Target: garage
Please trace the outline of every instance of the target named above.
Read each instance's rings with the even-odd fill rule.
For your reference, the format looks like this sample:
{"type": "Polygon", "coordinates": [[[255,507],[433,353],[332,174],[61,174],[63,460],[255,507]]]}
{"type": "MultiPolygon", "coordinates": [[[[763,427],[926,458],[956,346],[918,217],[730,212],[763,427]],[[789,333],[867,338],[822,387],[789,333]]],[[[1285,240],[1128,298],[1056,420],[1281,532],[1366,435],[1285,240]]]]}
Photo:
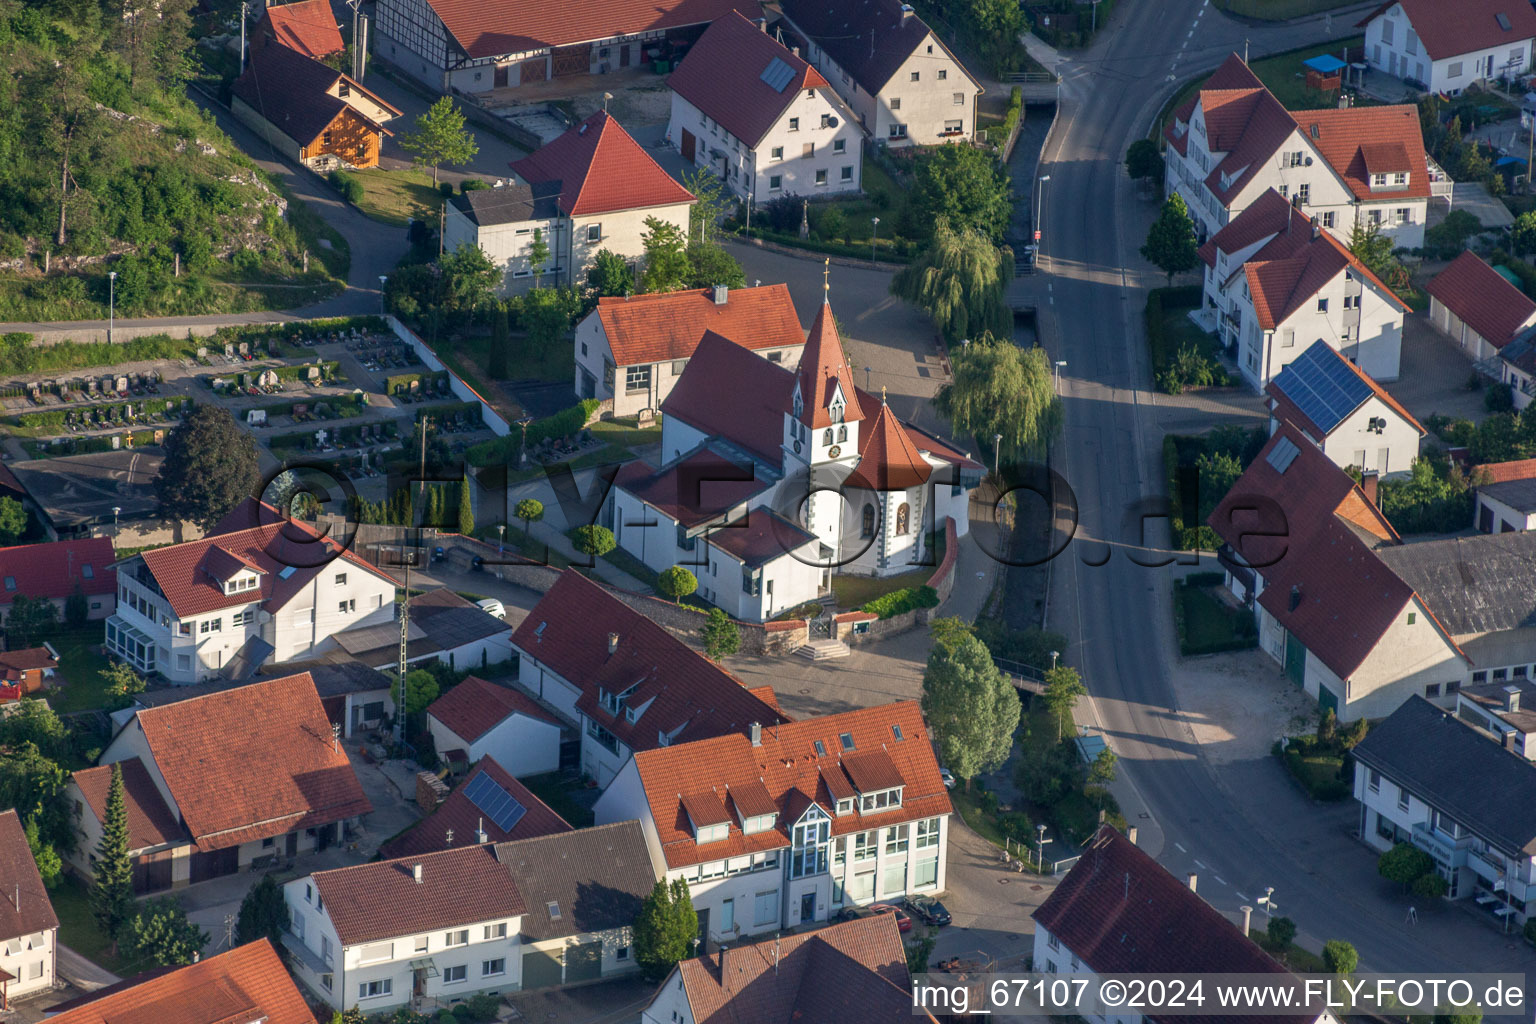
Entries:
{"type": "Polygon", "coordinates": [[[565,983],[569,984],[600,979],[602,972],[602,942],[598,941],[579,945],[568,946],[565,951],[565,983]]]}
{"type": "Polygon", "coordinates": [[[142,855],[134,859],[132,865],[133,889],[136,895],[140,895],[162,891],[172,887],[173,854],[171,850],[164,850],[154,853],[142,855]]]}
{"type": "Polygon", "coordinates": [[[192,855],[190,869],[190,882],[194,884],[203,881],[236,873],[238,869],[238,846],[210,852],[197,852],[192,855]]]}
{"type": "Polygon", "coordinates": [[[522,968],[522,986],[524,990],[556,986],[562,984],[562,966],[558,953],[536,950],[524,953],[522,968]]]}

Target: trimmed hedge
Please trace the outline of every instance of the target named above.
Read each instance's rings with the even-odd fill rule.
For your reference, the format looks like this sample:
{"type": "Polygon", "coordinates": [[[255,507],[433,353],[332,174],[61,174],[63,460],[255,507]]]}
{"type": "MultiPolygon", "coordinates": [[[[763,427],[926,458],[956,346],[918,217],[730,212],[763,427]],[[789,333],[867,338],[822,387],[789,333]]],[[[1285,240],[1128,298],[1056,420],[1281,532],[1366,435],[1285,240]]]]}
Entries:
{"type": "Polygon", "coordinates": [[[158,415],[173,408],[180,409],[184,401],[190,408],[192,404],[190,399],[169,399],[153,398],[140,401],[117,403],[106,405],[84,406],[21,414],[10,418],[9,422],[21,428],[64,428],[69,414],[90,411],[95,416],[105,413],[110,416],[112,410],[131,405],[136,408],[138,417],[146,417],[158,415]]]}
{"type": "MultiPolygon", "coordinates": [[[[567,437],[580,431],[602,402],[596,399],[584,399],[578,403],[552,415],[529,423],[526,429],[526,437],[529,448],[547,439],[567,437]]],[[[523,441],[522,431],[515,429],[505,436],[492,439],[473,446],[467,452],[467,461],[476,466],[511,464],[517,460],[523,441]]]]}
{"type": "Polygon", "coordinates": [[[364,197],[365,191],[363,183],[356,175],[340,170],[334,170],[328,176],[329,182],[333,185],[346,201],[357,205],[364,197]]]}
{"type": "Polygon", "coordinates": [[[403,389],[408,389],[409,384],[415,381],[421,381],[423,389],[429,387],[434,390],[438,387],[438,380],[446,380],[450,377],[447,371],[433,371],[427,370],[393,375],[385,378],[384,387],[384,393],[392,395],[403,389]]]}
{"type": "Polygon", "coordinates": [[[888,619],[900,614],[918,609],[935,607],[940,603],[935,588],[924,585],[896,590],[874,599],[864,605],[861,610],[865,612],[877,615],[879,619],[888,619]]]}

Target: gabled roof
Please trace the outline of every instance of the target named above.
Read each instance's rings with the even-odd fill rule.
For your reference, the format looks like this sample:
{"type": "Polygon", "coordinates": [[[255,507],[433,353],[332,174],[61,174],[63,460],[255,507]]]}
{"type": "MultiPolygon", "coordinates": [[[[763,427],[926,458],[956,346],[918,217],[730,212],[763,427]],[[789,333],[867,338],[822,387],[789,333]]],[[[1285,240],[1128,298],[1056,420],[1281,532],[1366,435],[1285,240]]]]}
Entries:
{"type": "Polygon", "coordinates": [[[642,903],[657,879],[640,822],[631,820],[495,845],[495,856],[522,895],[526,908],[519,933],[531,942],[631,926],[638,917],[642,903]]]}
{"type": "Polygon", "coordinates": [[[13,809],[0,812],[0,890],[6,897],[0,900],[0,939],[8,939],[57,928],[59,923],[33,857],[17,812],[13,809]]]}
{"type": "Polygon", "coordinates": [[[48,1019],[64,1024],[247,1024],[256,1020],[268,1024],[315,1024],[315,1018],[269,941],[263,938],[223,953],[209,956],[193,964],[127,980],[89,994],[54,1009],[63,1010],[48,1019]]]}
{"type": "Polygon", "coordinates": [[[1421,800],[1446,813],[1478,835],[1494,843],[1511,857],[1536,854],[1536,765],[1517,753],[1506,749],[1484,733],[1416,695],[1371,729],[1354,750],[1355,760],[1388,776],[1421,800]]]}
{"type": "Polygon", "coordinates": [[[493,0],[428,0],[454,42],[471,58],[492,57],[709,23],[735,10],[755,20],[762,12],[757,0],[614,0],[600,4],[574,4],[553,0],[493,0]]]}
{"type": "Polygon", "coordinates": [[[906,430],[883,400],[878,415],[861,432],[859,461],[846,481],[847,486],[879,492],[903,490],[923,484],[931,475],[932,469],[917,450],[906,430]]]}
{"type": "MultiPolygon", "coordinates": [[[[1181,155],[1186,153],[1188,133],[1176,131],[1176,124],[1183,123],[1187,127],[1196,108],[1211,93],[1210,109],[1214,110],[1230,101],[1243,105],[1244,98],[1241,94],[1250,94],[1246,102],[1252,104],[1251,91],[1262,88],[1262,84],[1238,55],[1232,52],[1203,85],[1201,91],[1180,106],[1164,128],[1165,137],[1181,155]]],[[[1241,110],[1234,110],[1238,117],[1232,117],[1226,114],[1218,115],[1214,127],[1219,133],[1241,123],[1241,110]]],[[[1210,116],[1207,112],[1208,136],[1212,128],[1210,116]]],[[[1218,141],[1227,141],[1231,136],[1224,137],[1218,133],[1218,141]]],[[[1212,146],[1219,151],[1225,151],[1226,147],[1217,147],[1213,141],[1212,146]]]]}
{"type": "Polygon", "coordinates": [[[0,548],[0,603],[9,603],[17,593],[36,598],[66,599],[79,589],[88,596],[116,593],[115,555],[111,539],[98,537],[0,548]]]}
{"type": "Polygon", "coordinates": [[[557,205],[568,216],[585,216],[694,202],[695,197],[678,183],[605,110],[597,112],[529,155],[509,165],[514,174],[534,187],[558,184],[557,205]]]}
{"type": "Polygon", "coordinates": [[[1426,291],[1497,349],[1503,348],[1536,318],[1536,303],[1508,281],[1481,258],[1469,250],[1465,250],[1426,285],[1426,291]]]}
{"type": "Polygon", "coordinates": [[[1493,484],[1536,479],[1536,458],[1482,464],[1475,469],[1474,475],[1486,484],[1493,484]]]}
{"type": "Polygon", "coordinates": [[[491,188],[470,190],[454,197],[450,202],[473,223],[481,227],[486,227],[504,224],[555,220],[559,214],[558,202],[561,184],[558,180],[531,185],[515,182],[491,188]]]}
{"type": "MultiPolygon", "coordinates": [[[[141,559],[178,617],[194,616],[224,608],[246,605],[259,600],[272,612],[285,606],[294,596],[306,590],[317,575],[345,564],[399,586],[397,581],[334,540],[295,519],[278,522],[141,552],[136,558],[141,559]],[[258,589],[225,594],[219,573],[228,567],[230,555],[249,566],[264,570],[258,589]]],[[[133,560],[125,560],[126,571],[132,572],[133,560]]]]}
{"type": "Polygon", "coordinates": [[[383,846],[379,852],[386,858],[410,857],[475,843],[477,830],[483,830],[491,843],[524,839],[572,830],[567,822],[487,755],[483,757],[432,813],[383,846]],[[514,824],[510,831],[504,830],[467,795],[470,784],[481,775],[487,775],[523,807],[525,812],[514,824]]]}
{"type": "Polygon", "coordinates": [[[1311,144],[1343,180],[1357,199],[1384,201],[1427,198],[1431,193],[1418,107],[1405,104],[1387,106],[1365,106],[1291,111],[1290,115],[1311,144]],[[1407,188],[1372,191],[1367,166],[1367,152],[1373,152],[1394,170],[1407,170],[1410,175],[1407,188]]]}
{"type": "Polygon", "coordinates": [[[343,947],[462,925],[519,916],[527,912],[523,897],[497,858],[493,845],[466,846],[314,873],[311,877],[343,947]],[[415,879],[415,869],[420,868],[421,881],[415,879]]]}
{"type": "Polygon", "coordinates": [[[795,374],[709,330],[699,341],[691,360],[660,407],[665,416],[676,416],[705,434],[727,438],[774,466],[783,464],[784,417],[789,411],[795,374]],[[731,388],[720,387],[721,380],[734,382],[731,388]]]}
{"type": "MultiPolygon", "coordinates": [[[[121,766],[128,821],[130,849],[135,851],[187,841],[187,832],[165,801],[140,757],[134,757],[116,763],[121,766]]],[[[109,764],[76,771],[71,777],[98,822],[105,822],[113,767],[109,764]]]]}
{"type": "Polygon", "coordinates": [[[912,10],[897,0],[784,0],[781,6],[786,16],[869,94],[877,95],[907,59],[930,39],[958,66],[962,75],[972,78],[959,60],[912,10]]]}
{"type": "Polygon", "coordinates": [[[430,704],[426,713],[467,743],[473,743],[507,718],[517,714],[559,727],[559,723],[533,700],[521,691],[474,676],[469,676],[430,704]]]}
{"type": "Polygon", "coordinates": [[[1536,532],[1519,531],[1496,534],[1477,534],[1407,544],[1379,549],[1376,555],[1398,576],[1414,589],[1450,633],[1459,638],[1491,632],[1536,627],[1536,573],[1530,570],[1536,562],[1536,532]]]}
{"type": "Polygon", "coordinates": [[[1387,0],[1356,25],[1361,29],[1400,3],[1428,57],[1436,61],[1476,51],[1514,47],[1536,36],[1536,12],[1521,0],[1457,0],[1454,4],[1440,0],[1387,0]]]}
{"type": "Polygon", "coordinates": [[[32,647],[2,652],[0,652],[0,669],[11,670],[18,672],[41,669],[57,669],[58,661],[53,652],[47,647],[32,647]]]}
{"type": "Polygon", "coordinates": [[[817,70],[736,11],[731,11],[712,23],[666,81],[671,90],[749,146],[755,148],[804,90],[829,87],[827,82],[817,70]]]}
{"type": "MultiPolygon", "coordinates": [[[[711,530],[708,535],[708,544],[733,557],[749,568],[756,568],[783,556],[796,557],[793,553],[808,544],[819,543],[819,538],[773,511],[768,505],[761,505],[748,510],[747,514],[723,526],[711,530]]],[[[778,705],[769,686],[749,690],[777,710],[778,705]]]]}
{"type": "Polygon", "coordinates": [[[677,867],[788,846],[790,827],[813,801],[831,815],[837,798],[858,792],[844,763],[848,754],[885,756],[877,761],[866,759],[859,767],[872,773],[866,784],[899,781],[905,787],[902,806],[863,813],[858,810],[832,818],[831,834],[838,835],[950,813],[952,809],[917,702],[900,702],[771,726],[765,723],[756,748],[746,735],[735,734],[640,752],[633,757],[668,867],[677,867]],[[725,840],[698,845],[690,828],[684,800],[707,797],[723,806],[736,787],[764,787],[779,812],[773,830],[744,835],[739,820],[731,822],[725,840]],[[853,747],[845,749],[840,737],[848,733],[853,747]]]}
{"type": "MultiPolygon", "coordinates": [[[[912,445],[920,455],[929,456],[965,469],[980,470],[984,468],[980,463],[947,443],[912,425],[898,420],[912,445]]],[[[871,421],[877,418],[883,403],[882,399],[856,387],[855,391],[864,421],[871,421]]]]}
{"type": "Polygon", "coordinates": [[[1352,362],[1320,338],[1283,368],[1266,388],[1275,415],[1322,440],[1350,415],[1374,397],[1416,430],[1422,438],[1426,430],[1396,399],[1352,362]]]}
{"type": "MultiPolygon", "coordinates": [[[[817,1024],[826,1020],[846,1024],[886,1024],[912,1016],[911,980],[894,914],[876,914],[801,934],[786,935],[771,942],[739,945],[679,963],[678,968],[692,1020],[699,1024],[817,1024]]],[[[915,1020],[933,1020],[926,1012],[915,1020]]]]}
{"type": "MultiPolygon", "coordinates": [[[[1111,826],[1102,826],[1071,869],[1032,917],[1095,974],[1167,973],[1284,975],[1285,969],[1204,900],[1111,826]]],[[[1158,1024],[1181,1024],[1215,1020],[1231,1022],[1248,1019],[1238,1014],[1206,1017],[1157,1012],[1158,1024]]],[[[1321,1009],[1312,1012],[1265,1018],[1281,1024],[1312,1024],[1321,1009]]]]}
{"type": "Polygon", "coordinates": [[[773,481],[759,476],[751,460],[735,461],[706,445],[655,470],[639,459],[625,464],[614,479],[614,485],[665,515],[687,529],[720,519],[769,487],[773,481]]]}
{"type": "Polygon", "coordinates": [[[1291,426],[1283,423],[1207,520],[1238,556],[1263,576],[1266,585],[1259,599],[1262,606],[1342,680],[1350,678],[1413,597],[1413,590],[1378,557],[1378,544],[1398,542],[1396,533],[1343,470],[1291,426]]]}
{"type": "Polygon", "coordinates": [[[347,76],[303,53],[280,44],[269,44],[252,48],[245,73],[233,82],[232,91],[271,124],[299,144],[307,146],[320,136],[344,111],[349,111],[372,130],[388,134],[382,125],[339,97],[330,95],[328,91],[340,80],[399,116],[400,112],[347,76]]]}
{"type": "Polygon", "coordinates": [[[1271,260],[1251,259],[1244,267],[1257,320],[1265,330],[1273,330],[1313,299],[1318,292],[1348,269],[1378,290],[1382,298],[1402,311],[1409,309],[1388,287],[1329,232],[1316,229],[1310,240],[1285,257],[1271,260]]]}
{"type": "Polygon", "coordinates": [[[1206,266],[1216,267],[1218,250],[1229,255],[1265,242],[1250,258],[1258,260],[1282,258],[1310,241],[1312,229],[1310,218],[1290,203],[1274,189],[1266,190],[1201,246],[1198,252],[1206,266]]]}
{"type": "Polygon", "coordinates": [[[821,429],[839,422],[854,422],[864,419],[862,409],[855,400],[855,389],[851,372],[828,300],[825,298],[809,331],[796,376],[797,385],[804,405],[800,420],[812,428],[821,429]],[[841,400],[844,410],[841,420],[834,419],[830,411],[833,403],[841,400]]]}
{"type": "Polygon", "coordinates": [[[727,290],[724,302],[716,303],[713,288],[620,297],[601,297],[596,311],[617,367],[691,358],[705,333],[714,332],[744,348],[756,350],[802,346],[806,340],[786,284],[774,284],[727,290]]]}
{"type": "Polygon", "coordinates": [[[673,743],[746,731],[753,721],[768,725],[783,716],[754,695],[735,678],[650,619],[573,570],[566,571],[530,612],[512,637],[514,646],[581,690],[575,707],[636,752],[659,746],[663,734],[673,743]],[[616,715],[601,704],[600,694],[627,694],[616,715]],[[617,636],[616,648],[610,653],[610,636],[617,636]],[[632,709],[638,714],[632,723],[625,712],[632,709]]]}
{"type": "Polygon", "coordinates": [[[345,45],[328,0],[297,0],[278,6],[268,6],[264,19],[273,36],[280,44],[313,58],[320,58],[345,50],[345,45]]]}
{"type": "Polygon", "coordinates": [[[358,816],[372,809],[345,754],[336,739],[309,674],[301,673],[139,711],[135,714],[155,763],[198,850],[210,851],[358,816]]]}

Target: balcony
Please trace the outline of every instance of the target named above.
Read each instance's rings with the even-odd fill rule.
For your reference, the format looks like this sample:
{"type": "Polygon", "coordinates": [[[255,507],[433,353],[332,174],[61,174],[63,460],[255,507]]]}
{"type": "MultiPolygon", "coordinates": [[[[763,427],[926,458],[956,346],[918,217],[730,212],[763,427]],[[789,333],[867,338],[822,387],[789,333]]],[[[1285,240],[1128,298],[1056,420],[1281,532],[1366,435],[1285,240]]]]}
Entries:
{"type": "Polygon", "coordinates": [[[1429,853],[1442,863],[1454,868],[1458,868],[1467,864],[1468,850],[1473,841],[1469,834],[1453,840],[1433,830],[1425,822],[1413,825],[1411,840],[1414,846],[1429,853]]]}

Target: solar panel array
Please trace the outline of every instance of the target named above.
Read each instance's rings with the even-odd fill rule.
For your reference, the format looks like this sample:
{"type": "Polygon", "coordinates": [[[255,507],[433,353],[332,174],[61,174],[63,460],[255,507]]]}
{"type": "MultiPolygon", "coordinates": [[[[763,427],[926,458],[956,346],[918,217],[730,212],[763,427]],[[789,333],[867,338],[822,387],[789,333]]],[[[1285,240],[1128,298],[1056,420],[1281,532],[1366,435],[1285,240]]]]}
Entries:
{"type": "Polygon", "coordinates": [[[505,833],[509,833],[526,813],[526,808],[506,791],[499,783],[485,772],[481,772],[468,785],[464,793],[468,799],[505,833]]]}
{"type": "Polygon", "coordinates": [[[777,92],[782,93],[794,76],[794,69],[778,57],[773,57],[760,78],[777,92]]]}
{"type": "Polygon", "coordinates": [[[1365,402],[1373,394],[1369,384],[1361,377],[1322,341],[1318,341],[1282,370],[1275,380],[1276,386],[1300,411],[1325,432],[1329,432],[1365,402]]]}
{"type": "Polygon", "coordinates": [[[1277,442],[1266,457],[1266,461],[1279,473],[1283,475],[1299,453],[1298,447],[1288,438],[1282,437],[1277,442]]]}

